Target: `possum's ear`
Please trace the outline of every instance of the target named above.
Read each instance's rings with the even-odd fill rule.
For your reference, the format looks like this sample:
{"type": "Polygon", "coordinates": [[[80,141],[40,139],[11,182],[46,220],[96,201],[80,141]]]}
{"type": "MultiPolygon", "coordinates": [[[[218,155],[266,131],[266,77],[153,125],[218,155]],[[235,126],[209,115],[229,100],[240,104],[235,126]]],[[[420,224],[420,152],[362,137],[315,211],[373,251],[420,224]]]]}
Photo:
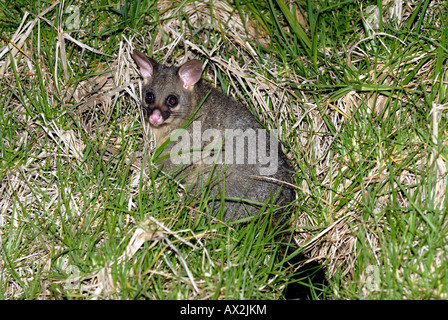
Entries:
{"type": "Polygon", "coordinates": [[[139,67],[140,72],[142,76],[145,80],[152,80],[154,74],[157,70],[158,65],[156,61],[150,58],[146,55],[135,49],[134,49],[132,53],[132,56],[135,61],[139,67]]]}
{"type": "Polygon", "coordinates": [[[199,81],[202,75],[202,62],[199,60],[195,59],[190,61],[189,61],[182,65],[179,70],[178,73],[179,78],[181,81],[185,89],[189,89],[191,90],[195,84],[199,81]]]}

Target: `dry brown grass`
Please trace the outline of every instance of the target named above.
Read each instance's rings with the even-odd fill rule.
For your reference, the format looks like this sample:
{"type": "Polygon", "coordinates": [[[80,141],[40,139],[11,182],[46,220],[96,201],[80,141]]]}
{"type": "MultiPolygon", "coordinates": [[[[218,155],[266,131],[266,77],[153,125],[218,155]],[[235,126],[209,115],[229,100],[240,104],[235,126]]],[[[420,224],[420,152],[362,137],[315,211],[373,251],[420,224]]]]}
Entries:
{"type": "MultiPolygon", "coordinates": [[[[333,151],[334,144],[344,123],[353,121],[353,115],[361,104],[367,103],[372,114],[381,115],[389,97],[380,93],[349,91],[340,98],[332,100],[330,96],[320,97],[323,108],[319,108],[311,92],[294,90],[289,84],[318,83],[319,79],[306,79],[267,56],[260,57],[249,41],[256,39],[263,44],[269,44],[269,38],[265,30],[248,18],[243,22],[226,1],[190,2],[184,5],[182,20],[177,14],[180,1],[160,1],[159,8],[161,25],[157,29],[145,28],[127,37],[123,36],[121,43],[108,62],[97,66],[98,75],[90,77],[77,84],[67,82],[67,71],[70,66],[65,49],[67,42],[75,44],[80,49],[102,54],[101,50],[87,46],[62,29],[54,26],[58,31],[57,44],[53,47],[62,64],[55,66],[64,69],[65,79],[55,78],[44,62],[40,63],[42,76],[45,80],[47,96],[53,106],[75,102],[76,108],[66,110],[81,124],[81,128],[62,129],[42,115],[29,116],[19,94],[11,96],[8,112],[14,114],[22,123],[28,123],[26,130],[18,130],[15,147],[5,140],[6,147],[12,149],[32,141],[28,161],[3,173],[0,185],[0,241],[4,241],[8,226],[20,227],[23,219],[28,222],[41,217],[43,209],[47,218],[57,216],[59,226],[65,214],[56,214],[56,201],[65,193],[56,179],[48,180],[48,172],[42,173],[42,167],[54,167],[61,158],[66,167],[83,166],[85,146],[82,134],[102,142],[107,152],[104,159],[114,161],[114,156],[125,141],[110,127],[108,120],[118,107],[123,114],[119,127],[130,128],[143,119],[139,105],[140,78],[130,54],[133,48],[152,48],[153,54],[161,63],[180,64],[192,58],[199,58],[205,61],[208,72],[205,77],[218,85],[217,73],[225,74],[230,82],[228,93],[249,107],[244,98],[248,97],[262,122],[272,129],[277,129],[278,137],[283,143],[293,166],[299,171],[297,149],[306,163],[312,163],[321,182],[319,186],[313,186],[305,180],[297,180],[297,192],[306,195],[299,205],[306,206],[308,202],[321,204],[326,209],[318,225],[317,219],[298,209],[296,213],[297,243],[305,248],[310,258],[326,264],[329,278],[339,273],[350,278],[357,256],[357,231],[366,227],[372,252],[381,255],[380,232],[386,227],[384,222],[363,221],[358,203],[366,195],[361,188],[351,191],[350,204],[337,209],[345,191],[342,182],[335,191],[331,188],[340,173],[348,169],[349,161],[344,154],[333,151]],[[212,44],[207,38],[210,28],[222,37],[212,44]],[[190,33],[190,28],[203,31],[198,40],[190,33]],[[330,121],[336,132],[331,135],[324,118],[330,121]],[[319,196],[312,192],[312,188],[320,188],[319,196]],[[53,95],[62,97],[55,103],[53,95]],[[17,199],[23,207],[14,205],[17,199]],[[116,104],[119,99],[127,103],[116,104]]],[[[35,56],[43,59],[40,53],[36,53],[30,37],[40,23],[52,24],[45,16],[57,6],[58,1],[33,19],[23,18],[23,23],[9,41],[1,43],[0,58],[1,94],[6,95],[8,91],[30,90],[20,86],[14,74],[16,69],[19,78],[36,77],[36,71],[30,57],[35,56]]],[[[399,154],[383,152],[376,165],[363,179],[365,186],[384,183],[383,196],[378,198],[376,210],[380,210],[390,203],[389,191],[397,184],[387,184],[390,174],[385,163],[398,164],[415,151],[411,146],[399,154]]],[[[143,125],[144,134],[136,139],[142,147],[140,152],[129,154],[126,160],[132,171],[132,182],[127,191],[130,198],[129,209],[134,207],[132,199],[138,193],[140,177],[143,169],[143,182],[148,183],[150,174],[143,156],[152,145],[148,125],[143,125]]],[[[146,240],[154,244],[162,242],[176,251],[169,239],[178,233],[166,227],[153,229],[154,225],[163,226],[159,220],[147,221],[146,229],[136,228],[127,245],[127,255],[119,259],[129,259],[146,240]]],[[[436,206],[442,208],[445,202],[446,178],[445,158],[433,147],[430,161],[424,158],[424,151],[417,153],[416,168],[426,171],[428,164],[435,163],[436,182],[434,188],[436,206]]],[[[33,246],[17,273],[25,279],[36,267],[48,272],[47,265],[53,251],[57,251],[46,238],[33,246]]],[[[95,274],[83,279],[87,296],[93,298],[110,298],[117,289],[111,277],[109,265],[95,274]]],[[[378,84],[392,85],[395,79],[402,77],[403,67],[416,65],[428,56],[427,52],[415,52],[412,57],[374,76],[378,84]]],[[[351,46],[347,57],[341,52],[324,52],[329,55],[339,55],[347,59],[347,65],[355,69],[366,56],[364,43],[372,38],[365,37],[351,46]]],[[[416,170],[402,170],[398,178],[400,184],[407,187],[408,193],[418,192],[418,185],[422,178],[416,170]]],[[[431,84],[430,74],[434,61],[430,60],[417,72],[416,79],[406,84],[407,88],[417,88],[421,78],[429,93],[431,84]]],[[[435,140],[439,134],[441,117],[447,105],[433,104],[430,126],[435,140]]],[[[84,199],[78,189],[67,200],[71,210],[80,214],[84,199]]],[[[18,297],[21,293],[21,286],[13,281],[7,285],[5,297],[18,297]]],[[[408,20],[415,4],[405,4],[399,22],[408,20]]],[[[409,206],[409,199],[402,193],[398,201],[403,208],[409,206]]],[[[188,230],[181,230],[185,238],[192,237],[198,239],[206,235],[191,235],[188,230]]],[[[93,212],[103,208],[100,195],[93,212]]],[[[407,103],[408,96],[393,97],[407,103]]],[[[41,294],[41,299],[53,295],[48,291],[41,294]]],[[[197,291],[194,278],[189,281],[197,291]]],[[[93,187],[84,194],[96,192],[93,187]]],[[[195,246],[184,239],[184,245],[195,246]]],[[[386,33],[377,37],[390,37],[386,33]]],[[[7,262],[0,258],[2,266],[7,262]]],[[[156,269],[147,272],[157,273],[156,269]]]]}
{"type": "MultiPolygon", "coordinates": [[[[192,26],[199,29],[206,25],[219,31],[222,39],[212,47],[203,43],[189,41],[192,37],[184,24],[175,17],[176,5],[181,2],[164,1],[159,3],[163,23],[155,39],[151,29],[141,31],[128,39],[124,37],[115,54],[106,65],[100,64],[97,68],[99,75],[84,80],[79,84],[61,88],[65,79],[55,79],[46,68],[45,62],[41,64],[43,77],[47,80],[47,89],[49,100],[53,93],[64,91],[62,104],[73,98],[78,105],[76,117],[85,133],[93,139],[100,137],[109,153],[110,160],[123,141],[108,127],[108,119],[116,106],[117,99],[124,96],[138,104],[139,76],[130,54],[133,48],[145,48],[149,42],[154,50],[154,55],[161,57],[161,62],[179,64],[189,59],[198,57],[205,60],[209,71],[207,78],[217,84],[216,69],[228,76],[231,82],[229,94],[240,99],[246,95],[252,98],[252,103],[261,120],[272,128],[278,128],[279,139],[288,142],[289,147],[303,150],[314,148],[305,154],[314,153],[314,157],[320,159],[317,170],[322,176],[326,176],[332,142],[331,138],[321,134],[310,134],[310,126],[321,132],[328,131],[312,99],[304,94],[298,97],[287,82],[304,83],[309,81],[288,70],[284,70],[267,58],[257,56],[248,39],[260,39],[266,43],[269,39],[263,30],[249,20],[244,23],[225,1],[214,1],[212,6],[208,3],[187,3],[183,10],[192,26]],[[237,52],[238,56],[228,59],[223,57],[222,51],[237,52]],[[298,138],[291,139],[291,130],[299,130],[298,138]],[[314,121],[312,127],[305,119],[314,121]],[[282,107],[272,109],[270,105],[282,107]],[[246,25],[247,33],[242,25],[246,25]]],[[[46,152],[37,147],[30,150],[30,159],[24,167],[8,172],[1,185],[3,195],[16,195],[24,206],[31,208],[39,198],[35,196],[36,189],[54,200],[49,202],[47,215],[51,216],[54,209],[51,205],[62,194],[55,180],[48,183],[38,172],[32,173],[34,167],[39,168],[43,165],[35,162],[48,161],[54,164],[59,155],[68,155],[67,165],[80,164],[85,147],[79,130],[64,130],[43,119],[37,122],[27,117],[22,103],[14,99],[10,104],[11,110],[30,124],[30,130],[17,133],[22,141],[27,141],[34,132],[33,126],[43,126],[48,137],[38,137],[36,140],[47,139],[46,152]]],[[[329,277],[337,270],[336,265],[347,264],[344,273],[349,273],[355,251],[353,231],[347,226],[347,220],[354,220],[354,213],[338,213],[326,229],[317,234],[302,232],[297,235],[297,243],[307,246],[310,257],[328,264],[329,277]]],[[[39,23],[52,23],[44,17],[59,3],[55,3],[16,33],[10,40],[13,46],[5,47],[1,50],[2,61],[0,73],[3,74],[4,90],[17,85],[11,65],[14,65],[20,75],[36,73],[28,58],[33,55],[29,37],[39,23]]],[[[100,296],[106,298],[117,289],[112,282],[109,267],[105,267],[95,275],[83,279],[87,294],[94,298],[100,296]]],[[[66,75],[69,64],[65,50],[67,40],[74,43],[82,49],[102,54],[100,50],[89,47],[76,40],[60,27],[58,33],[58,43],[54,48],[66,75]]],[[[0,202],[2,215],[1,226],[16,224],[12,198],[2,197],[0,202]]],[[[131,155],[127,161],[132,162],[134,181],[129,191],[137,194],[143,152],[131,155]]],[[[129,126],[142,119],[141,113],[131,109],[123,119],[122,126],[129,126]]],[[[32,263],[44,263],[51,253],[36,247],[36,259],[23,269],[32,268],[32,263]]],[[[83,206],[80,194],[73,193],[69,201],[71,209],[75,211],[83,206]]],[[[329,108],[334,126],[338,128],[344,119],[329,108]]],[[[298,227],[311,225],[307,215],[299,213],[298,227]]],[[[20,296],[20,289],[11,282],[11,288],[7,290],[6,296],[20,296]]],[[[309,193],[309,185],[298,182],[298,192],[309,193]]],[[[48,292],[43,292],[41,298],[52,295],[48,292]]],[[[331,206],[331,200],[319,199],[331,206]]],[[[99,198],[96,210],[100,210],[101,202],[99,198]]],[[[136,244],[133,237],[128,248],[136,244]]],[[[151,135],[145,133],[144,140],[151,135]]],[[[76,276],[71,281],[79,281],[76,276]]],[[[33,218],[32,208],[29,215],[33,218]]]]}

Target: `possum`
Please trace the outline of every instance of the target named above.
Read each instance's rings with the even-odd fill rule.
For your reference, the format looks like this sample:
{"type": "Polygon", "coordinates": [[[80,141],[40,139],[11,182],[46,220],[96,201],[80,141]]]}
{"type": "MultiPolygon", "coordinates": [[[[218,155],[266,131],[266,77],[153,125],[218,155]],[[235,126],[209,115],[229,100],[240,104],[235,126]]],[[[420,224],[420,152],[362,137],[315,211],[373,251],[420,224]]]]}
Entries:
{"type": "MultiPolygon", "coordinates": [[[[274,226],[282,230],[286,230],[290,219],[291,206],[295,198],[293,171],[280,147],[278,140],[259,123],[250,111],[234,99],[202,80],[202,62],[196,59],[190,60],[179,66],[164,66],[137,50],[133,50],[132,55],[144,80],[142,88],[142,106],[145,118],[150,124],[160,155],[162,168],[170,173],[186,186],[189,193],[200,196],[206,186],[210,196],[215,199],[210,205],[210,212],[226,221],[236,221],[255,216],[263,212],[270,212],[274,226]]],[[[286,293],[287,298],[305,298],[310,296],[307,290],[287,288],[286,293]]],[[[282,252],[282,258],[294,250],[285,245],[282,252]]],[[[278,241],[284,242],[289,233],[281,232],[278,241]]],[[[295,259],[297,263],[307,259],[300,253],[295,259]]]]}

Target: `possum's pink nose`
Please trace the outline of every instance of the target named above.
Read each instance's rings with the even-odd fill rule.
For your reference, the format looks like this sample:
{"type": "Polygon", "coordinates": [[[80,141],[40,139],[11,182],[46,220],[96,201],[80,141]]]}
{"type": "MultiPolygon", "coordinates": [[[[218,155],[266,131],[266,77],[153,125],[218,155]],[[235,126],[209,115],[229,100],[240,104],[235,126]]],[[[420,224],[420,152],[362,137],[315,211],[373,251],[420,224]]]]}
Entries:
{"type": "Polygon", "coordinates": [[[155,108],[149,118],[151,124],[157,126],[161,124],[162,124],[163,120],[162,114],[161,114],[160,110],[156,109],[155,108]]]}

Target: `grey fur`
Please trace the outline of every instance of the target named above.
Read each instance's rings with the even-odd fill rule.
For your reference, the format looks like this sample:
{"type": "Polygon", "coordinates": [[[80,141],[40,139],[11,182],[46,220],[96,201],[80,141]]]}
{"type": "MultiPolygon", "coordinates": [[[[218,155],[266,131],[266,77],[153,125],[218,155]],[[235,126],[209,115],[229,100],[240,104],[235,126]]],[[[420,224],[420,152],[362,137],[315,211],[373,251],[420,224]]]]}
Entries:
{"type": "MultiPolygon", "coordinates": [[[[256,132],[257,140],[264,133],[258,129],[264,129],[257,121],[250,111],[230,97],[199,79],[201,74],[201,63],[197,60],[192,60],[179,67],[169,67],[161,65],[134,49],[133,56],[145,78],[142,93],[142,103],[148,122],[153,111],[163,117],[163,122],[159,125],[152,124],[153,133],[159,146],[169,139],[175,130],[181,128],[196,110],[193,118],[200,122],[201,134],[208,129],[221,131],[224,138],[226,129],[240,129],[244,132],[256,132]],[[167,98],[175,95],[178,104],[174,107],[167,106],[167,98]],[[147,92],[151,92],[148,100],[155,99],[148,104],[145,100],[147,92]],[[207,97],[201,107],[197,109],[205,97],[207,97]]],[[[242,198],[271,205],[272,198],[276,198],[273,202],[276,209],[288,205],[293,201],[295,194],[293,189],[289,184],[293,183],[292,170],[276,139],[271,139],[270,133],[266,133],[266,151],[262,150],[268,156],[272,150],[278,150],[276,170],[272,175],[259,176],[266,166],[260,163],[266,159],[257,158],[256,163],[249,163],[247,147],[244,151],[244,164],[236,164],[234,159],[225,158],[226,144],[210,154],[217,156],[219,151],[223,154],[223,164],[205,164],[204,161],[183,166],[184,171],[180,172],[179,179],[189,187],[191,193],[202,192],[202,187],[209,178],[210,173],[213,172],[214,183],[211,188],[211,195],[219,197],[223,189],[225,197],[242,198]],[[272,140],[274,145],[269,146],[272,140]],[[234,164],[228,165],[229,161],[234,164]]],[[[227,220],[234,220],[257,214],[260,210],[260,206],[253,206],[248,203],[226,200],[225,205],[225,212],[223,218],[227,220]]],[[[164,169],[171,171],[177,168],[169,158],[163,162],[164,169]]],[[[169,154],[177,142],[173,141],[164,151],[164,155],[169,154]]],[[[193,124],[185,128],[191,138],[193,134],[193,124]]],[[[216,213],[221,205],[218,198],[212,211],[216,213]]],[[[201,149],[208,145],[211,141],[202,141],[201,149]]],[[[234,151],[234,155],[241,155],[242,149],[234,151]]],[[[153,119],[161,121],[156,114],[153,119]]],[[[278,211],[284,212],[284,208],[278,211]]]]}

